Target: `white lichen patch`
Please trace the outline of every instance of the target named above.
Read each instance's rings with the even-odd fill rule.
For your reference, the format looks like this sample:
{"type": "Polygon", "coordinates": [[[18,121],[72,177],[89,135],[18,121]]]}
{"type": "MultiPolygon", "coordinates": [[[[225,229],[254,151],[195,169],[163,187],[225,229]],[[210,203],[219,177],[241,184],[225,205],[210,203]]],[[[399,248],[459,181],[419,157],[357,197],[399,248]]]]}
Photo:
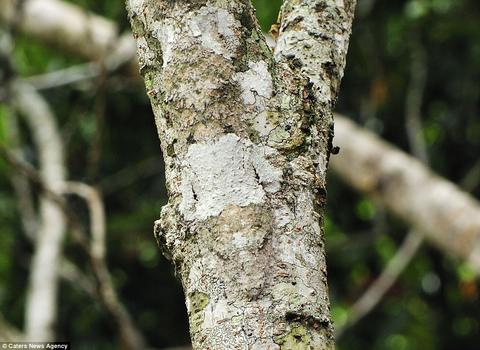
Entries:
{"type": "Polygon", "coordinates": [[[191,145],[188,150],[183,165],[181,189],[182,200],[178,208],[186,220],[204,220],[210,217],[219,215],[226,206],[233,205],[243,207],[253,204],[263,203],[266,192],[274,192],[279,190],[282,172],[270,164],[267,158],[274,151],[267,147],[254,145],[251,141],[240,138],[234,134],[228,134],[221,137],[218,141],[191,145]]]}
{"type": "Polygon", "coordinates": [[[176,43],[178,42],[177,37],[178,37],[176,28],[174,25],[167,22],[163,22],[155,21],[152,25],[153,30],[152,34],[154,38],[158,40],[161,46],[162,52],[163,67],[165,67],[169,64],[172,59],[176,43]]]}
{"type": "Polygon", "coordinates": [[[183,100],[185,105],[198,111],[203,111],[211,102],[213,91],[220,88],[222,84],[222,81],[216,81],[212,79],[206,79],[193,68],[184,71],[189,75],[189,79],[187,83],[180,81],[177,83],[176,98],[183,100]]]}
{"type": "Polygon", "coordinates": [[[229,12],[224,9],[218,9],[217,13],[218,33],[219,34],[225,37],[231,37],[235,35],[234,28],[239,28],[240,26],[233,16],[229,12]]]}
{"type": "Polygon", "coordinates": [[[139,37],[136,41],[138,55],[139,57],[139,61],[140,67],[150,66],[154,65],[154,63],[155,55],[153,51],[151,51],[144,37],[139,37]]]}
{"type": "Polygon", "coordinates": [[[278,227],[284,227],[291,223],[293,221],[294,217],[293,213],[292,212],[288,207],[289,206],[282,206],[280,207],[275,209],[274,211],[275,225],[278,227]]]}
{"type": "Polygon", "coordinates": [[[204,320],[201,327],[205,329],[218,327],[219,322],[230,320],[236,316],[241,316],[241,310],[237,308],[230,306],[227,299],[219,299],[217,302],[207,306],[204,311],[204,320]]]}
{"type": "Polygon", "coordinates": [[[144,0],[128,0],[128,4],[131,11],[136,14],[138,15],[140,12],[144,4],[144,0]]]}
{"type": "Polygon", "coordinates": [[[189,23],[189,29],[192,36],[200,40],[203,47],[210,51],[229,59],[231,59],[236,48],[240,43],[237,36],[235,34],[235,30],[241,27],[240,23],[236,20],[232,14],[225,10],[207,5],[207,6],[202,7],[189,23]]]}
{"type": "Polygon", "coordinates": [[[243,102],[248,105],[254,105],[259,108],[258,112],[262,112],[265,108],[263,103],[259,103],[256,97],[259,96],[267,99],[271,98],[273,86],[271,74],[268,70],[268,64],[264,61],[257,62],[248,62],[249,70],[237,73],[233,76],[233,80],[239,84],[241,89],[243,102]]]}
{"type": "Polygon", "coordinates": [[[251,123],[254,130],[257,131],[259,136],[263,138],[269,137],[271,133],[279,124],[279,118],[274,116],[269,111],[265,110],[255,115],[251,123]]]}
{"type": "Polygon", "coordinates": [[[256,172],[259,182],[262,184],[263,188],[266,192],[273,193],[277,192],[280,188],[280,180],[282,176],[282,171],[279,169],[277,169],[270,164],[266,158],[271,155],[275,152],[273,148],[268,147],[253,145],[253,153],[251,154],[251,158],[252,164],[256,172]]]}
{"type": "Polygon", "coordinates": [[[317,172],[323,179],[326,175],[327,169],[327,162],[326,155],[322,154],[320,154],[318,158],[317,172]]]}

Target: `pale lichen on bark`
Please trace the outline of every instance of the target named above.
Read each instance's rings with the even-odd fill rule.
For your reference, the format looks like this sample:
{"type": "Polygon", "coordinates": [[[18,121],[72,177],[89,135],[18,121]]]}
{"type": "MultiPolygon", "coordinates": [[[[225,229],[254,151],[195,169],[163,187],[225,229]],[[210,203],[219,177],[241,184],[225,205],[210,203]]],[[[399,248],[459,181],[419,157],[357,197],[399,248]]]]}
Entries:
{"type": "Polygon", "coordinates": [[[275,150],[270,148],[256,145],[247,140],[241,139],[234,134],[227,134],[220,137],[218,141],[210,144],[199,143],[190,145],[187,153],[183,162],[183,170],[181,187],[182,201],[179,206],[180,212],[186,220],[204,220],[212,216],[217,216],[230,204],[244,207],[250,204],[259,204],[265,202],[265,192],[276,192],[280,187],[281,171],[271,166],[265,157],[268,153],[275,154],[275,150]]]}
{"type": "MultiPolygon", "coordinates": [[[[170,198],[155,226],[155,234],[163,250],[175,265],[184,287],[194,349],[332,349],[333,345],[326,276],[325,256],[321,224],[326,194],[325,175],[331,139],[330,115],[335,93],[329,93],[324,104],[323,85],[339,85],[344,59],[334,60],[337,65],[328,82],[315,81],[301,67],[303,63],[278,50],[275,57],[267,45],[248,0],[227,1],[219,0],[174,1],[130,0],[127,4],[134,35],[137,40],[140,67],[152,104],[166,165],[166,178],[170,198]]],[[[326,19],[346,21],[342,46],[347,43],[352,17],[330,17],[319,9],[326,19]]],[[[340,38],[333,44],[326,40],[325,50],[335,56],[340,38]]],[[[287,6],[296,7],[287,1],[283,13],[288,16],[287,6]]],[[[340,3],[338,11],[346,13],[340,3]]],[[[332,24],[325,28],[338,28],[332,24]]]]}

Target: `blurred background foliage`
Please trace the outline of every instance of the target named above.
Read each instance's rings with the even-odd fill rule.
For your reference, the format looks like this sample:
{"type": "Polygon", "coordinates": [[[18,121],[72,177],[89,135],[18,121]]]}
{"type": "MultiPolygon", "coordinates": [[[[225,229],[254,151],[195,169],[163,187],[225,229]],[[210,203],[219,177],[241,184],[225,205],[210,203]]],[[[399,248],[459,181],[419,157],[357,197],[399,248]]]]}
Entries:
{"type": "MultiPolygon", "coordinates": [[[[410,152],[405,125],[406,101],[416,73],[412,69],[412,62],[420,53],[426,77],[421,109],[423,132],[432,169],[458,184],[467,179],[469,190],[478,198],[480,194],[480,175],[471,169],[479,168],[480,142],[480,2],[476,0],[359,0],[345,75],[337,109],[406,151],[410,152]]],[[[166,199],[162,160],[151,110],[142,88],[120,77],[111,77],[43,91],[44,95],[54,108],[65,142],[70,179],[97,185],[103,191],[108,217],[108,261],[116,288],[149,342],[159,348],[188,343],[188,328],[182,292],[170,266],[158,251],[152,235],[152,225],[166,199]]],[[[468,267],[443,255],[429,246],[424,246],[384,299],[372,313],[344,334],[337,344],[339,349],[407,350],[450,349],[477,349],[480,341],[480,323],[479,283],[468,267]]],[[[409,229],[372,200],[354,192],[335,177],[330,175],[328,216],[326,224],[330,291],[334,321],[338,328],[345,323],[351,305],[382,271],[401,243],[409,229]]],[[[11,173],[5,164],[0,163],[0,306],[11,322],[21,328],[29,263],[33,247],[23,234],[9,180],[11,173]]],[[[97,303],[75,286],[62,282],[58,331],[62,339],[71,340],[76,349],[117,349],[114,326],[97,303]]],[[[64,54],[20,34],[15,39],[14,64],[20,75],[24,77],[51,71],[81,63],[81,59],[64,54]]],[[[123,31],[129,29],[122,1],[70,0],[76,4],[114,20],[123,31]]],[[[254,0],[258,16],[265,31],[276,21],[280,0],[254,0]]],[[[65,252],[82,267],[87,266],[77,246],[67,241],[65,252]]],[[[36,163],[35,152],[25,126],[21,125],[25,153],[36,163]]],[[[0,138],[5,139],[2,125],[8,110],[0,105],[0,138]]],[[[87,211],[82,202],[71,201],[77,210],[87,220],[87,211]]]]}

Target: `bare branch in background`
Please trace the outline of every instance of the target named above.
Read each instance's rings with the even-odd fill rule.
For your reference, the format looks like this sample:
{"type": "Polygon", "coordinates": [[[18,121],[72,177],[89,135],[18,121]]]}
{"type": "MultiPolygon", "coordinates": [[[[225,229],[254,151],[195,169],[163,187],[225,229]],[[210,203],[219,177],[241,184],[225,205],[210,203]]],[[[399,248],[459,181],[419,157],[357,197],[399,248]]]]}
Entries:
{"type": "Polygon", "coordinates": [[[352,187],[361,192],[372,196],[384,204],[387,209],[410,225],[412,229],[423,233],[426,239],[448,254],[462,259],[469,263],[476,272],[480,274],[480,204],[476,199],[453,184],[435,174],[421,162],[383,141],[377,136],[361,128],[347,118],[337,115],[335,119],[336,123],[335,143],[341,147],[340,154],[331,158],[331,169],[352,187]]]}
{"type": "MultiPolygon", "coordinates": [[[[17,171],[9,177],[16,195],[18,204],[20,217],[26,236],[35,247],[36,232],[36,228],[38,224],[37,214],[33,205],[32,189],[31,188],[29,178],[25,175],[25,171],[17,171]]],[[[60,276],[85,292],[91,296],[96,297],[94,283],[85,275],[71,262],[63,257],[60,267],[60,276]]],[[[16,163],[16,168],[18,169],[19,160],[23,158],[21,150],[17,148],[19,137],[16,122],[16,116],[10,115],[7,119],[7,131],[9,148],[12,155],[11,159],[18,159],[16,163]]],[[[5,155],[5,150],[1,149],[0,152],[5,155]]],[[[33,168],[28,171],[36,172],[33,168]]],[[[62,199],[62,206],[64,204],[62,199]]]]}
{"type": "Polygon", "coordinates": [[[48,187],[36,171],[27,164],[25,164],[0,144],[0,155],[12,166],[40,187],[44,195],[58,206],[66,217],[74,230],[74,238],[88,254],[91,266],[96,279],[96,288],[93,288],[92,282],[72,264],[67,261],[61,262],[68,264],[61,270],[63,275],[67,280],[74,281],[74,277],[80,277],[78,281],[83,290],[92,295],[94,291],[99,300],[105,307],[107,311],[113,318],[119,328],[122,342],[125,349],[143,349],[145,343],[141,334],[135,327],[128,312],[119,300],[113,285],[105,260],[105,215],[102,201],[98,192],[86,184],[71,182],[66,182],[59,184],[60,193],[72,193],[82,198],[87,202],[91,218],[90,228],[92,235],[90,242],[82,226],[78,224],[79,220],[59,194],[48,187]]]}
{"type": "Polygon", "coordinates": [[[65,215],[72,230],[72,235],[76,243],[78,244],[87,251],[89,250],[84,248],[88,246],[88,240],[81,223],[77,215],[66,203],[65,199],[59,194],[55,192],[45,184],[42,178],[35,168],[30,165],[7,149],[4,145],[0,143],[0,156],[17,172],[25,176],[36,186],[37,186],[44,196],[57,205],[65,215]]]}
{"type": "Polygon", "coordinates": [[[89,62],[51,72],[29,77],[23,79],[24,82],[39,90],[49,89],[77,83],[93,79],[100,75],[101,71],[101,67],[99,63],[95,62],[89,62]]]}
{"type": "Polygon", "coordinates": [[[89,253],[93,270],[97,280],[99,296],[108,311],[114,319],[120,330],[121,339],[126,349],[132,350],[137,349],[143,349],[145,342],[142,335],[136,328],[128,312],[120,301],[114,288],[112,280],[105,261],[105,213],[102,199],[98,191],[92,187],[82,183],[74,182],[68,182],[63,185],[63,192],[77,195],[86,201],[89,209],[90,217],[91,245],[89,253]]]}
{"type": "MultiPolygon", "coordinates": [[[[18,29],[34,38],[44,41],[67,52],[72,53],[96,62],[101,59],[109,58],[102,63],[107,71],[113,71],[129,62],[129,71],[133,74],[138,75],[138,66],[135,54],[136,46],[131,34],[125,35],[120,35],[114,22],[85,10],[78,6],[59,0],[30,0],[26,1],[16,0],[0,0],[0,21],[18,27],[18,29]],[[18,3],[21,2],[21,15],[18,21],[15,13],[18,3]]],[[[74,81],[86,79],[86,77],[101,73],[101,66],[95,63],[88,67],[72,72],[63,71],[62,81],[65,78],[65,73],[69,74],[76,73],[70,79],[74,81]]],[[[58,76],[44,76],[35,82],[42,88],[47,88],[62,85],[61,81],[57,80],[58,76]]]]}
{"type": "MultiPolygon", "coordinates": [[[[38,220],[33,203],[32,191],[28,177],[22,172],[16,172],[10,179],[17,198],[19,215],[26,235],[31,242],[35,247],[36,234],[38,225],[38,220]]],[[[59,268],[60,277],[70,282],[77,288],[79,288],[91,296],[96,297],[94,285],[76,266],[66,259],[63,258],[59,268]]],[[[18,148],[19,142],[19,133],[17,129],[17,121],[15,115],[11,115],[7,118],[8,142],[12,154],[19,159],[22,159],[22,151],[18,148]]],[[[18,337],[13,338],[9,338],[4,334],[9,334],[9,332],[6,333],[0,329],[0,340],[11,341],[18,340],[18,337]]],[[[7,322],[3,320],[4,325],[7,322]]]]}
{"type": "MultiPolygon", "coordinates": [[[[424,238],[422,234],[411,229],[401,246],[382,272],[379,276],[353,305],[350,309],[347,321],[343,326],[337,329],[336,336],[338,339],[344,333],[346,329],[353,327],[356,323],[372,311],[378,305],[412,260],[422,245],[424,238]]],[[[426,61],[425,53],[420,43],[416,41],[412,45],[410,79],[410,83],[407,91],[405,125],[412,153],[426,164],[429,164],[428,154],[425,141],[423,135],[423,129],[421,119],[421,109],[427,74],[426,61]]]]}
{"type": "Polygon", "coordinates": [[[8,24],[15,20],[16,14],[16,7],[20,2],[21,8],[21,19],[17,24],[20,30],[49,43],[73,53],[95,60],[105,56],[109,51],[111,44],[116,42],[118,35],[116,26],[110,21],[86,11],[81,10],[78,6],[72,5],[66,2],[57,0],[30,0],[26,1],[16,0],[0,0],[0,19],[8,24]]]}
{"type": "MultiPolygon", "coordinates": [[[[31,265],[25,317],[27,339],[34,341],[50,341],[55,339],[54,332],[57,310],[58,278],[58,269],[65,230],[65,220],[62,212],[55,203],[42,195],[39,202],[39,225],[36,240],[35,251],[31,265]]],[[[13,83],[12,88],[12,106],[25,120],[30,129],[38,153],[40,172],[43,181],[53,192],[57,192],[59,184],[65,181],[66,171],[64,164],[62,142],[57,131],[55,118],[47,103],[33,88],[23,84],[13,83]]]]}
{"type": "Polygon", "coordinates": [[[135,43],[129,32],[119,37],[112,52],[100,61],[95,61],[74,66],[59,70],[25,78],[22,78],[24,82],[29,84],[39,90],[55,88],[67,85],[78,83],[97,78],[104,72],[106,74],[111,74],[125,65],[125,64],[135,62],[135,43]]]}
{"type": "Polygon", "coordinates": [[[341,337],[345,331],[355,325],[360,320],[373,310],[383,298],[385,294],[397,280],[399,276],[405,269],[409,263],[415,256],[423,241],[423,237],[414,231],[410,231],[399,249],[394,256],[388,263],[386,267],[381,274],[368,288],[349,310],[349,316],[347,322],[343,326],[338,328],[335,335],[337,339],[341,337]]]}

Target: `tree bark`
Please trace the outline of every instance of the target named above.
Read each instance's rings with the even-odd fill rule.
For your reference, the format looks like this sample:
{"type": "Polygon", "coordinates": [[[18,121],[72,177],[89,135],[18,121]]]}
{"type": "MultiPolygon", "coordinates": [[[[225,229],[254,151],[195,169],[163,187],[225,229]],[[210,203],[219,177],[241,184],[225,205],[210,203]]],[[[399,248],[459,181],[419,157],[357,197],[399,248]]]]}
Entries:
{"type": "Polygon", "coordinates": [[[128,11],[137,45],[140,67],[152,105],[166,164],[167,186],[170,198],[155,226],[155,235],[165,254],[171,259],[183,283],[194,349],[332,349],[334,345],[329,310],[322,222],[325,200],[325,178],[332,137],[331,110],[342,74],[353,13],[351,2],[325,1],[307,1],[301,6],[289,1],[285,3],[280,37],[286,44],[273,55],[262,34],[249,1],[185,1],[131,0],[128,4],[128,11]],[[318,79],[309,73],[317,68],[315,54],[324,65],[320,74],[329,74],[329,80],[318,79]],[[300,46],[298,33],[311,48],[300,46]],[[301,56],[302,50],[310,50],[311,55],[301,56]]]}

